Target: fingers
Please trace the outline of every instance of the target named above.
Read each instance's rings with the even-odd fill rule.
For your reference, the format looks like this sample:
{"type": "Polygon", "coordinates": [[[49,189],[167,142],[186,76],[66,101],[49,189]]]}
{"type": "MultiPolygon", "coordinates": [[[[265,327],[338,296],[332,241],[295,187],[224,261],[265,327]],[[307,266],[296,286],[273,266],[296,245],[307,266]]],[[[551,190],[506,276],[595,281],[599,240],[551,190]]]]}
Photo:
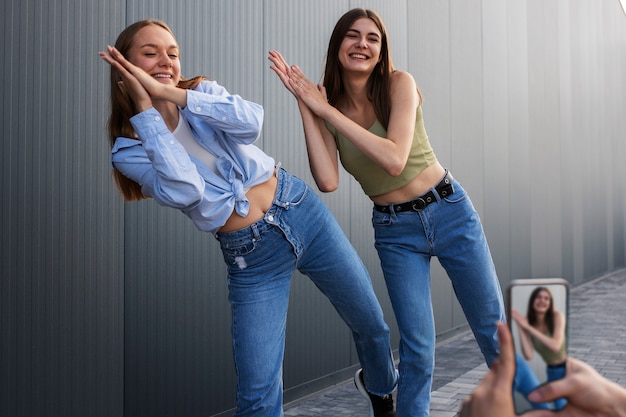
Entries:
{"type": "Polygon", "coordinates": [[[460,412],[460,417],[478,417],[495,416],[510,417],[514,416],[513,399],[511,395],[513,382],[515,371],[515,356],[512,338],[508,326],[504,323],[496,323],[499,339],[500,353],[498,358],[494,363],[491,370],[485,375],[481,382],[469,398],[464,401],[460,412]]]}
{"type": "Polygon", "coordinates": [[[132,74],[126,67],[133,65],[129,63],[117,49],[111,46],[107,46],[107,52],[99,52],[100,57],[106,62],[112,66],[119,71],[123,78],[128,78],[132,74]]]}
{"type": "Polygon", "coordinates": [[[283,82],[289,81],[293,87],[304,88],[309,81],[302,71],[297,65],[291,65],[290,67],[279,51],[271,50],[270,49],[268,58],[274,65],[269,67],[277,73],[283,82]]]}
{"type": "Polygon", "coordinates": [[[141,77],[145,72],[128,61],[124,57],[117,49],[111,46],[107,46],[106,52],[99,52],[100,57],[118,71],[121,80],[117,84],[121,91],[131,99],[137,107],[144,109],[152,106],[152,100],[147,88],[142,83],[148,84],[152,77],[143,77],[144,81],[142,82],[141,77]]]}
{"type": "Polygon", "coordinates": [[[268,58],[273,64],[270,68],[276,73],[284,85],[291,93],[297,97],[297,93],[296,88],[290,80],[291,75],[291,71],[289,65],[280,53],[280,52],[274,50],[270,50],[268,58]]]}
{"type": "MultiPolygon", "coordinates": [[[[576,385],[581,381],[576,374],[576,372],[586,368],[589,366],[571,357],[567,359],[567,375],[565,378],[553,381],[541,386],[529,394],[528,398],[532,401],[543,402],[552,401],[556,399],[571,396],[577,392],[581,387],[576,385]]],[[[595,371],[587,372],[586,378],[588,381],[593,379],[592,375],[595,371]]]]}
{"type": "Polygon", "coordinates": [[[503,383],[512,383],[515,373],[515,353],[511,334],[509,328],[505,323],[499,322],[497,325],[500,349],[500,354],[497,369],[498,380],[503,383]]]}
{"type": "Polygon", "coordinates": [[[280,76],[281,74],[289,76],[290,69],[288,64],[281,54],[277,51],[271,50],[270,49],[268,58],[274,65],[269,68],[273,69],[280,76]]]}
{"type": "Polygon", "coordinates": [[[305,75],[300,68],[296,65],[292,65],[290,68],[290,74],[289,78],[293,86],[302,89],[306,88],[310,85],[314,85],[305,75]]]}
{"type": "Polygon", "coordinates": [[[125,68],[129,69],[133,67],[134,67],[124,56],[121,52],[114,47],[109,45],[108,47],[107,45],[107,50],[110,56],[125,67],[125,68]]]}
{"type": "Polygon", "coordinates": [[[307,78],[301,69],[298,65],[291,65],[290,69],[291,73],[291,76],[296,78],[301,79],[307,80],[307,78]]]}
{"type": "Polygon", "coordinates": [[[307,80],[305,80],[298,78],[294,77],[290,77],[289,79],[293,86],[300,88],[298,89],[303,89],[305,88],[307,84],[307,80]]]}

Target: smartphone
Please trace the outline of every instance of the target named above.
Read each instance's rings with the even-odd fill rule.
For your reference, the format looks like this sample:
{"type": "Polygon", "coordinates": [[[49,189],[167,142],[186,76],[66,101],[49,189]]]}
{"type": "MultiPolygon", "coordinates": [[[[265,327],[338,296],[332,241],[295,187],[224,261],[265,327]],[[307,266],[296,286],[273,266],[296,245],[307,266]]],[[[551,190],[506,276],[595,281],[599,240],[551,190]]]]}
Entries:
{"type": "Polygon", "coordinates": [[[537,387],[547,382],[561,378],[565,375],[568,342],[569,285],[567,281],[561,278],[514,279],[507,291],[507,317],[513,338],[516,355],[516,373],[513,388],[514,400],[516,415],[534,409],[547,409],[556,411],[562,409],[566,403],[565,398],[547,403],[531,403],[526,396],[537,387]]]}

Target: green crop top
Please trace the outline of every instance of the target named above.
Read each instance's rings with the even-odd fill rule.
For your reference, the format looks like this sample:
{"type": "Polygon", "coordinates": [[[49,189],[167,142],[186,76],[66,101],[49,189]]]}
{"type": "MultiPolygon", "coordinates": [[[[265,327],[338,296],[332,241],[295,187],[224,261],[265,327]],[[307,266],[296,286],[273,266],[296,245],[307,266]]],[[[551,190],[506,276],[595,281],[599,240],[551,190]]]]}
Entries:
{"type": "MultiPolygon", "coordinates": [[[[400,188],[408,183],[418,175],[426,168],[438,161],[428,140],[423,121],[421,106],[417,108],[415,127],[412,145],[406,166],[400,175],[393,177],[373,162],[353,145],[349,140],[335,130],[333,126],[326,122],[326,126],[335,138],[342,165],[360,184],[365,194],[371,197],[383,194],[400,188]]],[[[377,119],[368,130],[381,137],[386,137],[387,132],[377,119]]]]}
{"type": "MultiPolygon", "coordinates": [[[[561,358],[565,355],[566,345],[565,337],[563,342],[558,352],[553,352],[546,346],[531,336],[533,346],[537,352],[542,358],[548,364],[557,360],[561,358]]],[[[547,336],[551,337],[552,335],[548,332],[547,336]]]]}

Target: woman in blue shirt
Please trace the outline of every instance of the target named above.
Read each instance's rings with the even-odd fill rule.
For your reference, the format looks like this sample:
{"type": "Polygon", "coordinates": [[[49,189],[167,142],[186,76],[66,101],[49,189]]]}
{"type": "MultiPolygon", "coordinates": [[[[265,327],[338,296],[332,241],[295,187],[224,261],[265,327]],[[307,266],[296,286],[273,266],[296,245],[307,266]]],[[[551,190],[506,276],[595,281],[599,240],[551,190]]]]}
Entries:
{"type": "Polygon", "coordinates": [[[351,330],[372,402],[379,403],[396,387],[397,375],[391,353],[388,328],[374,293],[368,273],[356,252],[327,208],[308,186],[276,165],[273,159],[254,145],[261,132],[263,113],[261,106],[231,94],[215,82],[199,76],[188,80],[181,76],[178,45],[172,32],[165,23],[153,19],[133,23],[119,35],[115,46],[99,54],[111,67],[111,113],[108,125],[115,179],[122,196],[129,201],[152,198],[159,204],[181,210],[200,230],[213,233],[219,241],[228,270],[229,296],[232,313],[233,352],[237,374],[237,416],[282,416],[282,365],[290,280],[295,268],[309,277],[331,301],[351,330]]]}

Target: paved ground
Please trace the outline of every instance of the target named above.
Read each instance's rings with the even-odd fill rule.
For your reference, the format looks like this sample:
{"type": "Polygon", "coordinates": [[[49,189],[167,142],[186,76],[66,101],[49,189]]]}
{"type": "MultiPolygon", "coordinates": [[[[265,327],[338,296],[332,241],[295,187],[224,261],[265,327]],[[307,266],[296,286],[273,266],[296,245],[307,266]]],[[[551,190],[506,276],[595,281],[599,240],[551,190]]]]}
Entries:
{"type": "MultiPolygon", "coordinates": [[[[571,356],[585,361],[595,367],[602,375],[626,387],[626,320],[626,268],[571,289],[570,297],[569,337],[571,356]]],[[[431,410],[431,417],[456,417],[462,401],[475,387],[487,370],[472,335],[468,332],[436,346],[436,363],[433,386],[431,410]]],[[[285,409],[285,416],[363,417],[367,416],[368,410],[365,401],[355,389],[351,380],[324,391],[287,405],[285,409]]]]}

